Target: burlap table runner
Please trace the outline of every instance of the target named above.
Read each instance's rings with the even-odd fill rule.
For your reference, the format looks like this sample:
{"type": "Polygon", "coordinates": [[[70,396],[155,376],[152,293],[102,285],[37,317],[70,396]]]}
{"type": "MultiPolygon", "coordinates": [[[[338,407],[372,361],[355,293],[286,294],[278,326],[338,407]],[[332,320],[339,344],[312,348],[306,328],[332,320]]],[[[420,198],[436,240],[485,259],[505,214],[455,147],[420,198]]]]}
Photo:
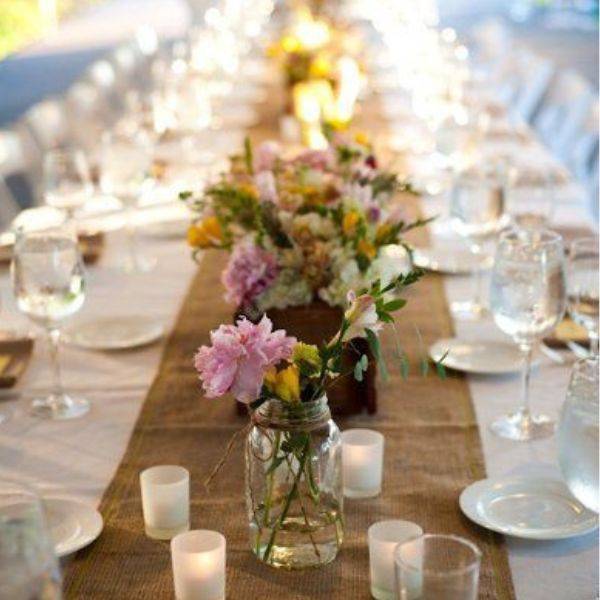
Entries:
{"type": "MultiPolygon", "coordinates": [[[[209,493],[202,483],[222,455],[232,434],[245,426],[246,421],[236,415],[232,402],[203,399],[191,361],[197,346],[209,342],[208,331],[231,319],[233,310],[224,302],[220,276],[226,257],[222,252],[207,252],[190,287],[122,461],[99,506],[105,521],[104,532],[94,544],[79,553],[65,570],[65,597],[71,599],[157,599],[174,598],[169,544],[145,537],[139,486],[139,471],[156,464],[181,464],[190,470],[192,527],[219,530],[227,537],[227,597],[231,599],[365,599],[370,597],[367,528],[378,519],[401,518],[419,523],[426,532],[451,533],[472,539],[483,552],[479,598],[498,600],[515,598],[503,538],[478,527],[462,516],[457,499],[463,487],[485,476],[484,459],[467,381],[455,374],[442,381],[433,374],[422,377],[416,368],[424,350],[434,340],[454,334],[440,275],[427,275],[411,293],[409,304],[398,314],[398,329],[403,347],[413,363],[413,372],[405,382],[400,375],[394,342],[389,331],[383,333],[383,348],[391,374],[387,382],[378,381],[378,415],[352,417],[337,421],[341,428],[363,426],[380,430],[386,437],[383,493],[378,499],[345,501],[346,532],[342,549],[335,562],[320,569],[297,573],[278,571],[263,565],[249,551],[247,516],[244,503],[244,479],[242,443],[237,445],[209,493]],[[422,347],[415,329],[422,335],[422,347]]],[[[259,128],[253,132],[254,141],[273,136],[278,112],[272,94],[259,128]]],[[[410,211],[417,211],[416,200],[409,197],[404,201],[410,211]]],[[[426,231],[414,232],[423,243],[426,231]]]]}

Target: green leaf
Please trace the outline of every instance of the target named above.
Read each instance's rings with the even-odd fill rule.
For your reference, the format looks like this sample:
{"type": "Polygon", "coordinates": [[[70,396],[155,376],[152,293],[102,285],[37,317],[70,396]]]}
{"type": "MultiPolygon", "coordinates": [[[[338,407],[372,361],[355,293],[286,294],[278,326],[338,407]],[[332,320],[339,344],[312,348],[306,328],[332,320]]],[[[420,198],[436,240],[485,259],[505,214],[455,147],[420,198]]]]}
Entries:
{"type": "Polygon", "coordinates": [[[244,141],[244,157],[246,165],[247,171],[251,174],[253,174],[253,154],[251,142],[249,138],[250,137],[246,137],[244,141]]]}
{"type": "Polygon", "coordinates": [[[365,329],[366,333],[368,342],[372,352],[380,368],[381,375],[383,380],[387,380],[388,372],[384,361],[382,356],[380,342],[376,334],[370,329],[365,329]]]}
{"type": "Polygon", "coordinates": [[[357,361],[354,367],[354,377],[356,381],[361,382],[363,381],[363,370],[360,361],[357,361]]]}
{"type": "Polygon", "coordinates": [[[396,299],[386,303],[383,308],[388,312],[394,312],[402,308],[406,305],[407,301],[404,299],[396,299]]]}
{"type": "Polygon", "coordinates": [[[369,360],[368,362],[368,357],[364,354],[363,354],[360,359],[360,363],[362,367],[362,368],[365,372],[368,368],[369,360]]]}
{"type": "Polygon", "coordinates": [[[429,362],[427,358],[422,358],[420,362],[420,368],[422,376],[426,376],[428,374],[429,370],[429,362]]]}

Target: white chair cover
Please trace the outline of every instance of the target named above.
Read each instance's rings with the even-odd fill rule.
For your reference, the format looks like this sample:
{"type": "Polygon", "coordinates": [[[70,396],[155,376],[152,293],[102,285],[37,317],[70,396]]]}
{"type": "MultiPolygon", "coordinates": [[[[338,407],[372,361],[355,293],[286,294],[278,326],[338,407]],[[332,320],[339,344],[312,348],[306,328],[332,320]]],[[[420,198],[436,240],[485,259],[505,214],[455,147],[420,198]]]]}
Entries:
{"type": "Polygon", "coordinates": [[[10,224],[19,212],[19,207],[16,201],[13,197],[3,178],[0,175],[0,231],[3,231],[9,228],[10,224]]]}
{"type": "Polygon", "coordinates": [[[583,119],[586,112],[593,100],[593,93],[590,85],[581,75],[571,70],[566,70],[558,74],[553,81],[533,122],[534,127],[543,141],[552,148],[560,153],[561,149],[583,119]]]}

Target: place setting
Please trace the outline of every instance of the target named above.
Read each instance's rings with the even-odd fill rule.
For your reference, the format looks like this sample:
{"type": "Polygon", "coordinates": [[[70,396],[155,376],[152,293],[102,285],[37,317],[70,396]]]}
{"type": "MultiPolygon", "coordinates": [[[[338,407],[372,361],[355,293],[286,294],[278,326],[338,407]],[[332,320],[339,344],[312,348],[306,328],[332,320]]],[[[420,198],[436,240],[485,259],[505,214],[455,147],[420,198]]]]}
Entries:
{"type": "Polygon", "coordinates": [[[467,3],[343,0],[135,0],[91,0],[78,7],[61,1],[22,4],[17,21],[0,6],[0,29],[12,32],[0,49],[0,65],[19,61],[19,69],[0,69],[0,86],[11,90],[9,107],[0,96],[0,532],[0,598],[59,600],[86,598],[233,599],[518,600],[594,598],[598,592],[599,295],[597,73],[583,75],[597,54],[597,6],[532,2],[475,9],[467,3]],[[63,64],[74,39],[81,64],[67,82],[63,64]],[[39,58],[54,92],[40,89],[39,58]],[[566,45],[577,49],[573,56],[555,54],[566,45]]]}

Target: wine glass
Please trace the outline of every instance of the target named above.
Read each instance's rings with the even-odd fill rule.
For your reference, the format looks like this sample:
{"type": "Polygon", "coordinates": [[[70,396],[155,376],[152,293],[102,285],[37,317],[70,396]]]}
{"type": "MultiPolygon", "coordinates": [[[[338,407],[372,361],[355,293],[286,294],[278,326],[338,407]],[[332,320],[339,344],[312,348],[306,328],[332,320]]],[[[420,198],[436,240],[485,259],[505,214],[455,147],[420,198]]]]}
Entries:
{"type": "Polygon", "coordinates": [[[483,274],[490,257],[484,255],[484,242],[498,232],[505,225],[504,206],[504,188],[498,177],[493,174],[483,171],[471,171],[458,176],[451,192],[450,205],[450,217],[453,228],[460,236],[468,240],[471,253],[480,258],[480,265],[476,272],[475,288],[472,300],[453,302],[451,306],[452,313],[457,317],[469,320],[479,319],[487,314],[487,310],[482,301],[482,290],[483,274]]]}
{"type": "Polygon", "coordinates": [[[42,503],[38,495],[32,490],[20,483],[14,481],[0,480],[0,598],[23,599],[39,598],[46,600],[58,600],[62,599],[60,571],[47,525],[42,503]]]}
{"type": "Polygon", "coordinates": [[[137,230],[135,220],[138,204],[141,198],[152,186],[152,181],[150,176],[151,166],[150,143],[146,136],[138,131],[115,131],[106,133],[102,140],[100,184],[103,192],[119,199],[123,204],[125,211],[125,228],[127,243],[127,253],[124,259],[123,268],[126,272],[133,273],[151,271],[155,265],[155,261],[141,254],[138,247],[137,230]]]}
{"type": "Polygon", "coordinates": [[[568,308],[571,318],[587,330],[590,342],[590,348],[592,356],[598,357],[599,349],[599,289],[600,285],[599,276],[599,257],[598,240],[593,238],[582,238],[574,241],[571,245],[569,254],[567,287],[568,295],[568,308]]]}
{"type": "Polygon", "coordinates": [[[560,467],[564,478],[571,492],[588,508],[598,513],[600,509],[599,484],[598,479],[599,464],[598,455],[599,429],[599,364],[598,357],[579,360],[574,366],[565,401],[562,408],[558,431],[558,450],[560,467]]]}
{"type": "Polygon", "coordinates": [[[506,211],[510,216],[511,221],[516,227],[529,228],[547,228],[551,223],[555,208],[556,202],[555,183],[549,178],[531,182],[523,181],[524,175],[520,174],[517,167],[508,169],[506,191],[506,211]]]}
{"type": "Polygon", "coordinates": [[[65,211],[67,218],[72,219],[76,209],[84,205],[87,200],[91,197],[93,190],[89,166],[84,153],[80,150],[71,148],[50,150],[44,157],[43,170],[43,185],[45,201],[48,205],[65,211]]]}
{"type": "Polygon", "coordinates": [[[85,300],[85,286],[83,266],[74,228],[70,224],[36,231],[17,230],[12,267],[13,291],[18,309],[34,322],[46,329],[50,349],[53,380],[51,392],[48,397],[33,400],[31,413],[42,418],[59,419],[69,419],[82,416],[89,411],[89,402],[85,399],[72,397],[64,391],[61,381],[59,359],[60,327],[63,320],[79,311],[85,300]]]}
{"type": "Polygon", "coordinates": [[[531,414],[529,406],[529,389],[532,352],[538,341],[551,332],[562,319],[566,308],[566,291],[564,249],[562,239],[558,234],[549,230],[512,229],[502,234],[497,248],[491,283],[491,309],[496,324],[500,330],[511,336],[518,345],[523,355],[522,396],[521,407],[514,413],[499,418],[491,424],[491,430],[500,437],[521,441],[546,437],[552,434],[555,425],[548,416],[531,414]]]}

